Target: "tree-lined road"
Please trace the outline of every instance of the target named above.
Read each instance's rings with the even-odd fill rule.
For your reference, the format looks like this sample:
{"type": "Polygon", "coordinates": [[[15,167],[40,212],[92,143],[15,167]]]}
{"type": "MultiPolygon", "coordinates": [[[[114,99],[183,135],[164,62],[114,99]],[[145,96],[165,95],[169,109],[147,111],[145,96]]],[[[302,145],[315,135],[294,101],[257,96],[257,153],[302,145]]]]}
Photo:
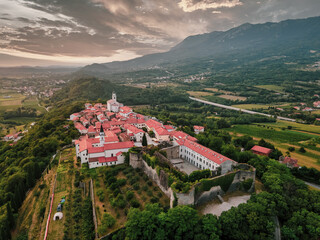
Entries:
{"type": "MultiPolygon", "coordinates": [[[[249,110],[238,108],[221,104],[207,101],[206,100],[202,100],[197,98],[189,97],[192,100],[202,103],[215,106],[218,107],[227,109],[232,110],[239,111],[250,114],[255,114],[270,117],[274,117],[273,115],[257,112],[249,110]]],[[[278,116],[277,116],[277,119],[282,120],[293,122],[297,121],[294,119],[278,116]]]]}

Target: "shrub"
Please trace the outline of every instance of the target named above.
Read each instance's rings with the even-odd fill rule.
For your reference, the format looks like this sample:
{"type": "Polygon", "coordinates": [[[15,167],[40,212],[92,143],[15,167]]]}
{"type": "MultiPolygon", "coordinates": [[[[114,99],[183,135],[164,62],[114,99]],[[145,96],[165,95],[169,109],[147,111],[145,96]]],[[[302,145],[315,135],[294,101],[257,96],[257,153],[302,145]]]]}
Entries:
{"type": "Polygon", "coordinates": [[[134,196],[134,193],[132,191],[128,191],[127,193],[126,191],[126,200],[130,201],[134,196]]]}
{"type": "Polygon", "coordinates": [[[295,148],[290,146],[289,148],[288,146],[288,150],[291,152],[295,151],[295,148]]]}
{"type": "Polygon", "coordinates": [[[152,197],[150,200],[151,203],[158,203],[159,201],[160,200],[156,197],[152,197]]]}
{"type": "Polygon", "coordinates": [[[300,147],[299,152],[304,153],[306,153],[306,149],[305,151],[304,147],[300,147]]]}
{"type": "Polygon", "coordinates": [[[148,186],[146,185],[145,184],[142,188],[143,191],[147,191],[148,190],[148,186]]]}
{"type": "Polygon", "coordinates": [[[163,195],[161,192],[158,192],[157,195],[160,199],[163,195]]]}
{"type": "Polygon", "coordinates": [[[148,180],[150,181],[147,181],[147,184],[150,186],[152,186],[152,181],[148,180]]]}
{"type": "Polygon", "coordinates": [[[135,208],[139,208],[140,207],[140,203],[135,199],[133,199],[133,201],[132,199],[130,203],[131,207],[135,208]]]}
{"type": "Polygon", "coordinates": [[[135,183],[133,186],[134,190],[139,190],[140,188],[140,187],[139,183],[135,183]]]}
{"type": "Polygon", "coordinates": [[[105,198],[105,195],[103,190],[102,189],[98,189],[100,190],[97,190],[97,195],[99,199],[100,202],[103,202],[105,198]]]}
{"type": "Polygon", "coordinates": [[[148,176],[146,174],[145,176],[144,174],[143,179],[145,182],[149,180],[148,176]]]}
{"type": "Polygon", "coordinates": [[[147,190],[146,192],[148,196],[152,196],[153,195],[151,190],[147,190]]]}

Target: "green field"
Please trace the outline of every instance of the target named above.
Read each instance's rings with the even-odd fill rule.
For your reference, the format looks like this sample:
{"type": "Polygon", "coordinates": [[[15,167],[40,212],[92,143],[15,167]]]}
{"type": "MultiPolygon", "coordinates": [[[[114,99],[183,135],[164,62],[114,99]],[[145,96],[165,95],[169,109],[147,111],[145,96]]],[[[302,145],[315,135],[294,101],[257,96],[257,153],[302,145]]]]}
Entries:
{"type": "Polygon", "coordinates": [[[279,92],[280,93],[284,93],[283,89],[284,89],[283,87],[275,85],[256,85],[255,87],[268,90],[271,91],[279,92]]]}
{"type": "Polygon", "coordinates": [[[238,108],[250,110],[255,109],[268,109],[270,107],[283,107],[288,105],[285,103],[283,104],[267,104],[269,105],[265,104],[242,104],[232,105],[232,107],[236,107],[238,108]]]}
{"type": "Polygon", "coordinates": [[[290,146],[295,148],[295,151],[290,153],[291,157],[298,160],[298,164],[301,166],[313,167],[320,170],[320,152],[318,148],[307,145],[304,141],[310,140],[310,139],[318,137],[318,133],[314,133],[320,131],[320,127],[295,123],[290,123],[282,121],[275,123],[267,123],[251,125],[236,125],[226,130],[234,133],[234,136],[239,134],[242,135],[248,135],[254,137],[256,141],[262,138],[271,143],[277,148],[285,155],[290,146]],[[303,153],[299,152],[298,149],[303,145],[307,152],[303,153]],[[286,129],[289,125],[293,127],[291,130],[286,129]],[[312,131],[313,133],[307,133],[307,131],[312,131]],[[283,130],[281,129],[286,128],[283,130]]]}
{"type": "Polygon", "coordinates": [[[269,139],[275,142],[284,143],[295,143],[308,140],[314,137],[314,135],[306,133],[294,131],[295,130],[281,130],[268,128],[264,127],[260,127],[256,125],[236,125],[226,130],[237,133],[250,135],[251,136],[259,138],[269,139]]]}
{"type": "Polygon", "coordinates": [[[313,125],[307,124],[303,124],[292,122],[290,122],[278,120],[276,123],[264,123],[263,125],[279,129],[286,128],[289,126],[293,127],[292,128],[292,130],[294,130],[311,133],[318,134],[320,138],[320,126],[313,125]]]}

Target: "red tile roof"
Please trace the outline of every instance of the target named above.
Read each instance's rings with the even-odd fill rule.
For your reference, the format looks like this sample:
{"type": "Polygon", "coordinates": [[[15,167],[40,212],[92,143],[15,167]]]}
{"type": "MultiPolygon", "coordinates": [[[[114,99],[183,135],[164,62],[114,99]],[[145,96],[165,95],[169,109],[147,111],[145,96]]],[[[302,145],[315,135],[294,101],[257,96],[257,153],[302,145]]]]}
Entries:
{"type": "Polygon", "coordinates": [[[127,106],[124,106],[120,108],[120,112],[124,113],[128,113],[132,112],[132,109],[131,108],[127,106]]]}
{"type": "Polygon", "coordinates": [[[288,157],[286,156],[282,162],[285,164],[286,164],[290,165],[294,167],[298,167],[300,166],[296,163],[299,161],[290,157],[288,157]]]}
{"type": "Polygon", "coordinates": [[[267,148],[256,145],[250,149],[253,151],[258,152],[260,153],[269,155],[272,151],[272,149],[267,148]]]}
{"type": "Polygon", "coordinates": [[[121,151],[117,153],[116,156],[122,155],[122,152],[121,151]]]}
{"type": "Polygon", "coordinates": [[[165,128],[168,130],[174,130],[174,127],[171,125],[164,125],[164,129],[165,128]]]}
{"type": "Polygon", "coordinates": [[[186,139],[196,142],[197,140],[197,139],[189,135],[188,134],[181,131],[173,131],[169,133],[171,134],[170,135],[176,139],[177,140],[182,140],[186,139]]]}
{"type": "Polygon", "coordinates": [[[161,127],[157,127],[154,129],[155,133],[156,133],[161,136],[170,135],[170,134],[165,128],[161,127]]]}
{"type": "Polygon", "coordinates": [[[116,134],[112,131],[105,131],[105,142],[119,142],[119,140],[116,134]]]}
{"type": "Polygon", "coordinates": [[[162,127],[162,124],[152,119],[150,119],[144,123],[150,128],[154,128],[154,129],[158,127],[162,127]]]}
{"type": "Polygon", "coordinates": [[[131,132],[135,134],[136,134],[143,132],[141,133],[145,132],[141,129],[138,129],[138,128],[134,126],[129,124],[125,124],[124,127],[126,129],[131,132]]]}
{"type": "Polygon", "coordinates": [[[195,130],[201,130],[205,128],[202,126],[196,126],[195,124],[194,129],[195,130]]]}
{"type": "Polygon", "coordinates": [[[88,133],[95,133],[96,131],[92,125],[90,125],[88,129],[88,133]]]}
{"type": "Polygon", "coordinates": [[[99,157],[98,159],[100,164],[101,163],[112,162],[117,161],[117,157],[99,157]]]}
{"type": "Polygon", "coordinates": [[[134,143],[131,141],[127,141],[129,142],[125,142],[109,143],[104,145],[104,147],[89,147],[88,149],[88,153],[97,153],[107,151],[107,150],[124,149],[130,148],[134,146],[134,143]]]}
{"type": "Polygon", "coordinates": [[[76,128],[81,131],[86,130],[87,130],[81,123],[77,122],[74,123],[75,127],[76,128]]]}
{"type": "Polygon", "coordinates": [[[233,160],[214,151],[195,142],[194,142],[187,139],[185,140],[184,140],[182,145],[183,145],[203,156],[219,165],[228,160],[233,161],[233,160]]]}

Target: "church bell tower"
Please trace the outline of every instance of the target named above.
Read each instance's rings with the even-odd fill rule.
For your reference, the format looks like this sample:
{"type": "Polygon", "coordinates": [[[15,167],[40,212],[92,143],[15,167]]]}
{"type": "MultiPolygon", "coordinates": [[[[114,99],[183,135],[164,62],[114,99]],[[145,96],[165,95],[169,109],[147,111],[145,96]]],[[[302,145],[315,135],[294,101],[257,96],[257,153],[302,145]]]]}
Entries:
{"type": "Polygon", "coordinates": [[[117,101],[116,96],[116,94],[113,90],[112,95],[112,100],[117,101]]]}
{"type": "Polygon", "coordinates": [[[104,143],[105,139],[105,134],[101,123],[100,134],[99,132],[100,140],[100,147],[103,147],[105,142],[104,143]]]}

